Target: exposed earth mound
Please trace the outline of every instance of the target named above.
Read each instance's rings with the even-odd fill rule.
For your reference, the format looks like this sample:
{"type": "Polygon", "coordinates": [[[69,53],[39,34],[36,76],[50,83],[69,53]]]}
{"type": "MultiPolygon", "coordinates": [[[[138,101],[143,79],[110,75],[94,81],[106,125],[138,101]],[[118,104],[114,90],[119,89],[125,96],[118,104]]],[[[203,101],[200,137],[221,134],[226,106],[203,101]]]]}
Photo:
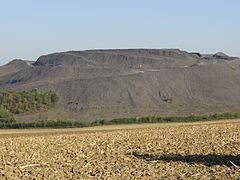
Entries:
{"type": "Polygon", "coordinates": [[[56,116],[84,121],[100,119],[110,119],[118,117],[141,116],[156,116],[177,115],[204,114],[218,112],[223,112],[240,111],[240,58],[230,57],[223,53],[210,54],[190,53],[176,49],[125,49],[123,50],[99,50],[73,51],[58,53],[42,56],[34,63],[29,61],[15,60],[4,66],[0,66],[0,91],[38,88],[42,90],[54,89],[61,94],[61,107],[54,112],[47,112],[40,115],[43,116],[56,116]]]}

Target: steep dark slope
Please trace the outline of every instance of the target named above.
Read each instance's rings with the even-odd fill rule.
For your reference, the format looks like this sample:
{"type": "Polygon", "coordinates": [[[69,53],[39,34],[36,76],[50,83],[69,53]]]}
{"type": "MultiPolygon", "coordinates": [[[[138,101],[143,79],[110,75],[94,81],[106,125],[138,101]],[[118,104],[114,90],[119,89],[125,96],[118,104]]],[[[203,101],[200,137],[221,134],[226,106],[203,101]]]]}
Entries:
{"type": "Polygon", "coordinates": [[[53,54],[42,56],[31,66],[21,69],[17,72],[0,76],[0,90],[41,88],[42,90],[55,89],[62,95],[62,102],[60,110],[56,112],[60,117],[63,111],[67,117],[83,120],[108,119],[125,116],[170,115],[184,115],[193,113],[202,114],[217,112],[236,111],[240,111],[240,61],[238,58],[230,57],[222,53],[210,55],[204,55],[197,53],[189,53],[175,49],[129,49],[125,50],[103,50],[73,51],[53,54]]]}

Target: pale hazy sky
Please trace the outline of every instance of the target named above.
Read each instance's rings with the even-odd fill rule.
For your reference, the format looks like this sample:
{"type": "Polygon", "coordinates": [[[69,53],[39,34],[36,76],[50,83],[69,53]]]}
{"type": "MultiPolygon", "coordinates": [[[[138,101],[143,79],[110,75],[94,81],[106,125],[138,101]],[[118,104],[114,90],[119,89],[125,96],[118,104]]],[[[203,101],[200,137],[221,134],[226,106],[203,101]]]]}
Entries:
{"type": "Polygon", "coordinates": [[[117,0],[56,0],[0,0],[0,65],[8,62],[13,59],[18,58],[30,60],[35,60],[41,55],[55,52],[73,50],[116,48],[178,48],[189,51],[197,51],[203,53],[213,53],[221,51],[233,56],[240,56],[240,0],[117,0]]]}

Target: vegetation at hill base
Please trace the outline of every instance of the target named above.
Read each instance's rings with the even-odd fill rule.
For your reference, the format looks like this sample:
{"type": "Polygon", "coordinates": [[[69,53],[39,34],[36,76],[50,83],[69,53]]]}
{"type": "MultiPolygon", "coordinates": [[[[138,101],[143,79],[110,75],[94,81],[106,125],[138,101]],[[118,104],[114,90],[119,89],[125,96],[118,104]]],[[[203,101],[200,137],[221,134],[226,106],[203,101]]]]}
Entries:
{"type": "Polygon", "coordinates": [[[9,112],[9,111],[2,108],[0,108],[0,124],[5,123],[15,123],[16,121],[12,113],[9,112]]]}
{"type": "Polygon", "coordinates": [[[71,120],[51,119],[28,122],[25,122],[9,121],[0,122],[0,128],[15,128],[13,129],[22,128],[71,128],[75,127],[77,128],[82,127],[99,126],[104,125],[125,124],[132,124],[153,123],[161,123],[182,122],[187,122],[208,121],[214,120],[229,119],[236,119],[240,118],[240,113],[225,113],[221,114],[216,114],[205,116],[207,115],[201,116],[197,116],[175,117],[147,117],[137,118],[139,117],[131,118],[122,118],[110,120],[111,121],[105,120],[98,120],[93,122],[87,123],[83,123],[76,121],[71,120]]]}
{"type": "Polygon", "coordinates": [[[42,92],[37,89],[33,89],[30,91],[16,91],[0,92],[0,107],[9,111],[14,114],[17,114],[31,112],[35,112],[41,110],[48,110],[55,107],[59,104],[60,99],[60,95],[56,92],[52,90],[44,92],[42,92]]]}
{"type": "Polygon", "coordinates": [[[104,120],[100,121],[97,121],[98,124],[109,124],[107,123],[114,124],[124,124],[143,123],[160,123],[179,122],[188,122],[207,121],[215,120],[228,119],[236,119],[240,118],[240,113],[223,113],[221,114],[202,115],[196,116],[198,115],[185,116],[173,117],[175,116],[169,117],[154,117],[156,116],[148,117],[140,117],[124,118],[120,118],[114,119],[110,121],[109,122],[104,120]]]}
{"type": "Polygon", "coordinates": [[[18,121],[13,122],[1,123],[0,121],[0,129],[11,128],[15,129],[24,128],[63,128],[80,127],[86,127],[90,125],[83,123],[82,123],[75,121],[69,120],[49,119],[47,120],[43,120],[27,122],[16,122],[18,121]]]}

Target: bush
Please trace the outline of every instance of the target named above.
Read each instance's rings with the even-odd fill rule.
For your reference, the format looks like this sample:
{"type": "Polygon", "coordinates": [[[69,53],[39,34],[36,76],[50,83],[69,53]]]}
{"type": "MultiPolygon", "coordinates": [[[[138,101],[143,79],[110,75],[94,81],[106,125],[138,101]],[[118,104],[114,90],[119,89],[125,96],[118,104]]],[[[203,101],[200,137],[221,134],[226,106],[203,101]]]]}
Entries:
{"type": "Polygon", "coordinates": [[[12,113],[9,112],[9,111],[2,108],[0,108],[0,123],[11,123],[16,122],[16,121],[12,113]]]}

